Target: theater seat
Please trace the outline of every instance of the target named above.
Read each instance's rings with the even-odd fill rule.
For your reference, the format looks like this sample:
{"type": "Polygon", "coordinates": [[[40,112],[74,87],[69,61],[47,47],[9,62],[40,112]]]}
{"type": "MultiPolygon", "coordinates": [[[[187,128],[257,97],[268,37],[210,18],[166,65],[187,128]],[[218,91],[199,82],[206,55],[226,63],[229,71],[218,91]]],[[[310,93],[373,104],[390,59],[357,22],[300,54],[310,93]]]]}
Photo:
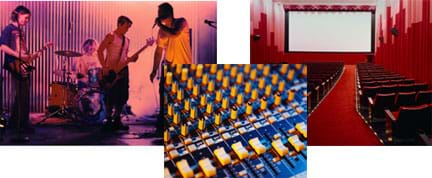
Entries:
{"type": "Polygon", "coordinates": [[[397,108],[401,106],[412,106],[416,105],[416,92],[401,92],[397,94],[395,102],[397,108]]]}
{"type": "Polygon", "coordinates": [[[424,83],[415,83],[414,86],[413,85],[415,91],[424,91],[428,89],[428,84],[424,83]]]}
{"type": "Polygon", "coordinates": [[[401,84],[397,86],[399,87],[398,91],[401,92],[410,92],[415,91],[414,89],[414,85],[412,84],[401,84]]]}
{"type": "Polygon", "coordinates": [[[416,97],[416,102],[418,105],[425,104],[432,104],[432,90],[428,90],[430,91],[419,91],[416,97]]]}
{"type": "Polygon", "coordinates": [[[395,109],[395,105],[394,103],[396,95],[395,93],[384,94],[381,93],[377,94],[372,101],[372,98],[368,98],[369,104],[369,121],[372,122],[380,121],[380,118],[383,122],[385,116],[384,111],[386,109],[394,110],[395,109]]]}
{"type": "Polygon", "coordinates": [[[400,111],[392,112],[389,110],[385,110],[386,118],[386,129],[387,141],[392,142],[403,142],[412,143],[416,141],[417,135],[419,131],[423,132],[427,135],[431,135],[432,123],[432,107],[428,105],[420,105],[422,106],[406,107],[402,107],[398,110],[400,111]]]}

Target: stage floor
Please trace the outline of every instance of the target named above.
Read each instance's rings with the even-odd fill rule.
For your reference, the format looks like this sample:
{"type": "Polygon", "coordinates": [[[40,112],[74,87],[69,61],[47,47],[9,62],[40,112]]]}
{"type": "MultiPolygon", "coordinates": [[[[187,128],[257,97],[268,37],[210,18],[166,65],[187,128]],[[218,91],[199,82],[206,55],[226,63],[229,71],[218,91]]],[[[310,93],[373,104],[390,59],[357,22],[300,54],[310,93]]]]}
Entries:
{"type": "Polygon", "coordinates": [[[130,127],[129,132],[118,132],[112,133],[102,132],[102,124],[88,124],[72,120],[57,118],[50,118],[41,124],[35,125],[44,118],[44,113],[32,113],[30,116],[35,132],[31,134],[25,134],[30,137],[30,141],[26,143],[16,143],[11,140],[13,132],[12,130],[6,130],[3,140],[0,145],[132,145],[139,146],[158,145],[162,143],[162,138],[157,138],[153,137],[149,134],[155,131],[156,118],[144,117],[139,118],[131,116],[128,118],[123,117],[123,123],[130,127]]]}

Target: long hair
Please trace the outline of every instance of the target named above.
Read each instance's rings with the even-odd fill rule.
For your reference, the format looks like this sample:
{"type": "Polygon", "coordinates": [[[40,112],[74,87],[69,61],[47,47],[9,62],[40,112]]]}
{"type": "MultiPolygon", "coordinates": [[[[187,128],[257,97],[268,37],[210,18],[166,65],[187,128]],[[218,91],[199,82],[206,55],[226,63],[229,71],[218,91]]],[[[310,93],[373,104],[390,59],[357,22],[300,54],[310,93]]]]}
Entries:
{"type": "Polygon", "coordinates": [[[31,14],[30,10],[26,7],[22,5],[19,6],[18,5],[12,13],[11,16],[11,21],[16,22],[18,21],[18,16],[21,15],[28,14],[32,15],[31,14]]]}

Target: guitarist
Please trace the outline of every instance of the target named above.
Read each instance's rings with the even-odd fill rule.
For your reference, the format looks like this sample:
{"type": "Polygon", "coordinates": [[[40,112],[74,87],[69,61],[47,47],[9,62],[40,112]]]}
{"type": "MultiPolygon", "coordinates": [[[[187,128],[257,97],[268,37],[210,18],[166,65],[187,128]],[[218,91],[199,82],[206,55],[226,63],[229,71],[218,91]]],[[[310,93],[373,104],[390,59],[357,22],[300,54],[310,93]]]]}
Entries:
{"type": "Polygon", "coordinates": [[[20,65],[22,62],[29,63],[34,59],[40,56],[42,52],[38,52],[34,54],[28,54],[27,52],[25,37],[24,33],[22,29],[30,20],[31,13],[29,9],[23,6],[19,6],[12,12],[11,19],[11,23],[3,29],[0,39],[1,50],[5,52],[5,60],[4,67],[12,76],[12,80],[15,93],[15,99],[12,114],[11,126],[16,128],[20,136],[22,132],[30,133],[35,132],[29,121],[29,108],[30,80],[29,71],[24,68],[20,65]]]}
{"type": "MultiPolygon", "coordinates": [[[[136,61],[138,58],[138,53],[130,57],[128,55],[130,40],[125,35],[133,23],[127,16],[119,16],[117,22],[117,28],[112,32],[106,35],[104,39],[101,43],[97,51],[99,61],[102,66],[102,80],[106,80],[108,78],[112,80],[117,79],[108,87],[101,86],[105,91],[105,104],[108,118],[106,124],[103,129],[105,131],[115,131],[117,130],[126,131],[130,128],[121,122],[121,114],[123,107],[127,102],[129,95],[129,75],[127,63],[136,61]],[[103,55],[106,50],[106,56],[103,55]]],[[[142,50],[154,43],[152,39],[147,41],[147,45],[142,50]]]]}

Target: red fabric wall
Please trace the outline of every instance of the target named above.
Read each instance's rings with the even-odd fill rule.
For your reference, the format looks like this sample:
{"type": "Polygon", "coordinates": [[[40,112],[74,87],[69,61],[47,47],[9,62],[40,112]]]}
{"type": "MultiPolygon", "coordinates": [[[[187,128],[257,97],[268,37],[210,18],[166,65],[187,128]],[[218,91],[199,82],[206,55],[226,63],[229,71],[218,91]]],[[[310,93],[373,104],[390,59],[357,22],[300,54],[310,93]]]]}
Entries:
{"type": "Polygon", "coordinates": [[[431,17],[431,0],[399,0],[399,7],[391,4],[382,4],[386,6],[381,11],[377,11],[377,20],[381,23],[377,27],[377,31],[385,40],[379,44],[376,50],[376,54],[375,63],[380,64],[393,71],[398,72],[411,78],[414,78],[420,82],[427,82],[432,87],[432,25],[430,17],[431,17]],[[390,29],[395,26],[399,31],[399,35],[396,37],[391,34],[390,29]]]}

